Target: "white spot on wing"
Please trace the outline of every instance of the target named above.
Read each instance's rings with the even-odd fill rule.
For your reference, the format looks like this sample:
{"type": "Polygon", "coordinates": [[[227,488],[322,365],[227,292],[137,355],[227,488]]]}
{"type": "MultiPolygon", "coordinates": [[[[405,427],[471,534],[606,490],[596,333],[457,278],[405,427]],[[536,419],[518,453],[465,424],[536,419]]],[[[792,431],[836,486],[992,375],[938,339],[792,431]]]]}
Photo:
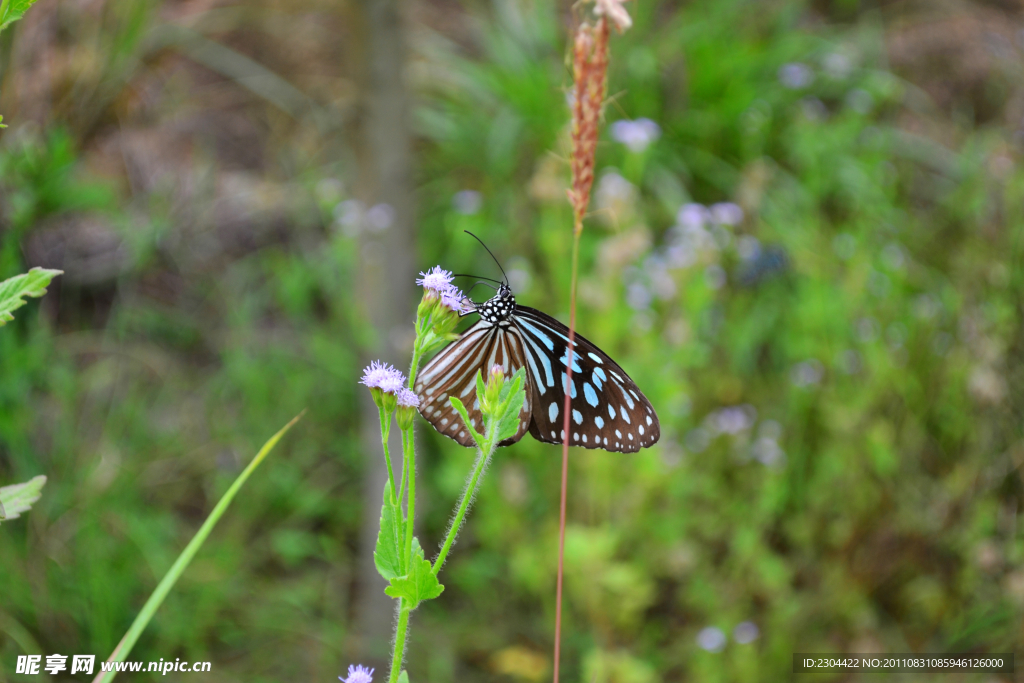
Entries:
{"type": "Polygon", "coordinates": [[[553,402],[549,405],[548,411],[549,421],[554,422],[557,417],[558,413],[558,407],[557,403],[553,402]]]}

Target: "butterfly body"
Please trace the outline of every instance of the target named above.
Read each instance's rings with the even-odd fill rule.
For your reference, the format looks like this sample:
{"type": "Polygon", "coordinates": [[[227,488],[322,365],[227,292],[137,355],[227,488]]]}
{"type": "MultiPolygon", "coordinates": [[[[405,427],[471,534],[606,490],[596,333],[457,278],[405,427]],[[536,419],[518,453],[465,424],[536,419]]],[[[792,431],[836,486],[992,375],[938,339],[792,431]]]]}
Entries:
{"type": "Polygon", "coordinates": [[[577,333],[574,337],[571,380],[568,376],[568,329],[556,319],[536,309],[518,305],[509,287],[503,283],[494,297],[473,307],[469,312],[478,314],[480,319],[459,338],[436,355],[418,375],[415,390],[420,399],[420,413],[443,434],[468,447],[476,445],[448,399],[455,395],[465,406],[475,429],[482,431],[483,420],[476,394],[476,372],[487,374],[492,365],[501,365],[509,375],[524,367],[526,395],[516,435],[498,445],[511,445],[529,431],[538,441],[561,444],[564,438],[566,390],[570,393],[570,445],[620,452],[634,452],[658,442],[661,427],[652,405],[620,366],[598,347],[577,333]]]}

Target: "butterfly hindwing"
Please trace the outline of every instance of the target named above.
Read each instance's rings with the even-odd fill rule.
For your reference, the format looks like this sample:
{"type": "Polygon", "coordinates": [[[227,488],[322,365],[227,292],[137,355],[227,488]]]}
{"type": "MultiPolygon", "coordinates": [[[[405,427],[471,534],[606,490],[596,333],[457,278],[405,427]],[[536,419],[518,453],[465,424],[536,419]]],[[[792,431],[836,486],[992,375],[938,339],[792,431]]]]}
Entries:
{"type": "MultiPolygon", "coordinates": [[[[620,452],[635,452],[656,443],[660,437],[660,424],[652,405],[628,375],[607,354],[577,333],[574,337],[573,369],[571,390],[570,445],[620,452]]],[[[557,320],[535,309],[517,305],[513,318],[514,324],[524,338],[527,357],[527,376],[531,379],[533,408],[530,432],[537,440],[550,443],[563,443],[568,337],[568,328],[557,320]]]]}
{"type": "MultiPolygon", "coordinates": [[[[439,432],[465,446],[472,447],[476,445],[459,415],[448,400],[453,396],[461,400],[477,433],[483,431],[483,419],[476,393],[476,378],[478,371],[483,373],[485,382],[491,366],[501,364],[508,376],[527,364],[521,336],[517,330],[500,328],[479,320],[457,340],[443,349],[421,370],[416,379],[415,391],[420,399],[419,411],[439,432]]],[[[520,425],[516,434],[499,445],[509,445],[521,439],[529,428],[532,405],[529,373],[527,371],[526,386],[526,398],[520,414],[520,425]]]]}

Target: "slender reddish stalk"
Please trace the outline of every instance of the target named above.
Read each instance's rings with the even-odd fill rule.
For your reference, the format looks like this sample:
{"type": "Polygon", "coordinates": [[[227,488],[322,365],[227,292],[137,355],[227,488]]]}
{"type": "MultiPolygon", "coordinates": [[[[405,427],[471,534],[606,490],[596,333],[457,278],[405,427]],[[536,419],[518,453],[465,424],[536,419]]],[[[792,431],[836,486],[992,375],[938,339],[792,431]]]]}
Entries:
{"type": "Polygon", "coordinates": [[[569,447],[571,428],[572,373],[576,312],[576,298],[580,236],[593,182],[598,129],[606,85],[609,31],[607,22],[602,16],[594,27],[582,23],[575,35],[573,48],[574,100],[572,116],[572,156],[571,160],[572,182],[567,194],[573,210],[574,221],[569,326],[564,407],[561,492],[560,497],[559,542],[556,587],[556,606],[553,683],[558,683],[560,664],[560,636],[561,632],[569,447]]]}

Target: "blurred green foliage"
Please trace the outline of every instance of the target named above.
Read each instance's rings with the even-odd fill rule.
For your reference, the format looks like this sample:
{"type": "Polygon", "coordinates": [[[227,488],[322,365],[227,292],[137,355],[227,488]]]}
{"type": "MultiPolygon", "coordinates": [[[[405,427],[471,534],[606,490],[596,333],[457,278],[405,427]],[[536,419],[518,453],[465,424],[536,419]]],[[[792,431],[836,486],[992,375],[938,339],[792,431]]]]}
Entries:
{"type": "MultiPolygon", "coordinates": [[[[583,237],[578,329],[628,369],[660,412],[661,444],[635,456],[580,450],[572,452],[566,561],[565,680],[615,682],[788,680],[793,651],[1010,651],[1022,645],[1021,417],[1023,174],[1014,130],[970,116],[968,98],[946,110],[887,63],[886,30],[875,14],[844,2],[826,11],[803,3],[726,0],[710,3],[632,3],[636,26],[613,41],[607,122],[646,117],[660,125],[660,137],[635,152],[604,129],[593,210],[583,237]],[[742,207],[742,221],[714,222],[700,207],[725,202],[742,207]]],[[[359,173],[347,160],[279,155],[264,175],[287,179],[284,217],[232,232],[215,212],[184,207],[164,188],[96,190],[68,137],[12,129],[0,137],[2,278],[24,269],[23,254],[69,216],[90,216],[126,246],[124,259],[101,286],[67,274],[50,293],[59,315],[21,315],[0,338],[0,482],[47,474],[48,489],[31,514],[0,531],[0,660],[7,666],[33,640],[39,653],[109,652],[150,590],[250,453],[280,421],[308,405],[309,417],[215,533],[135,649],[140,658],[210,659],[223,679],[331,678],[346,666],[363,496],[356,405],[357,357],[374,349],[352,290],[360,225],[350,189],[359,173]]],[[[420,189],[419,262],[493,276],[493,265],[463,230],[474,230],[502,258],[521,302],[566,317],[571,236],[567,201],[565,7],[500,1],[471,8],[467,31],[454,37],[424,30],[415,43],[420,189]]],[[[550,668],[559,475],[558,449],[528,440],[498,452],[447,568],[444,595],[415,613],[409,659],[411,680],[544,680],[550,668]]],[[[439,541],[474,454],[423,430],[424,548],[439,541]]],[[[198,173],[199,197],[215,207],[213,181],[198,173]]],[[[192,162],[211,176],[233,170],[199,156],[192,162]]]]}

